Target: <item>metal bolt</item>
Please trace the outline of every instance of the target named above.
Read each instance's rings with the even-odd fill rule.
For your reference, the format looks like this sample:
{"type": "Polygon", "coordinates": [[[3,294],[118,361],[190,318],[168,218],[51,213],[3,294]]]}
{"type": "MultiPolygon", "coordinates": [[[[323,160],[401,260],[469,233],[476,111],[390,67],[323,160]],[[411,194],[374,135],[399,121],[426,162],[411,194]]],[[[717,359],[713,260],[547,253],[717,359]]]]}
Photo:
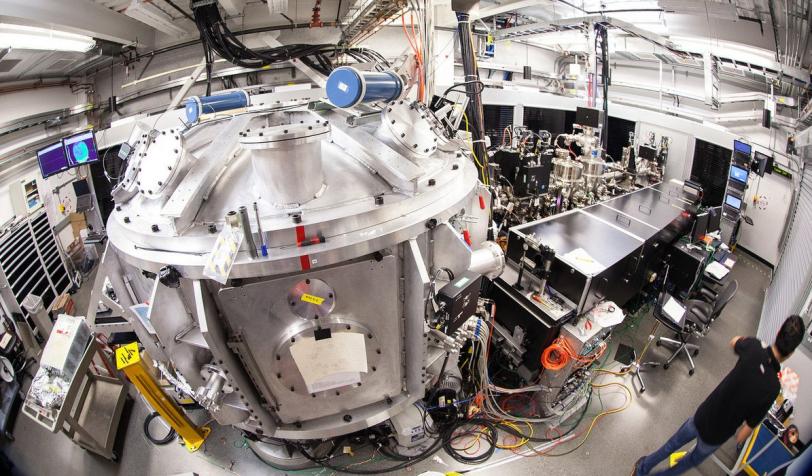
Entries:
{"type": "Polygon", "coordinates": [[[159,226],[157,224],[153,224],[151,227],[152,232],[156,232],[160,231],[159,226]]]}
{"type": "Polygon", "coordinates": [[[347,414],[343,416],[344,421],[347,422],[351,422],[352,420],[352,416],[348,414],[347,414]]]}
{"type": "Polygon", "coordinates": [[[123,220],[125,224],[130,223],[130,218],[126,216],[125,216],[123,220]]]}
{"type": "Polygon", "coordinates": [[[217,228],[215,224],[213,223],[208,225],[208,232],[212,234],[216,233],[217,232],[217,228]]]}
{"type": "Polygon", "coordinates": [[[428,184],[428,186],[432,186],[436,185],[436,180],[434,179],[429,179],[428,184]]]}
{"type": "Polygon", "coordinates": [[[457,170],[459,169],[459,165],[457,164],[453,164],[452,166],[452,170],[457,170]]]}

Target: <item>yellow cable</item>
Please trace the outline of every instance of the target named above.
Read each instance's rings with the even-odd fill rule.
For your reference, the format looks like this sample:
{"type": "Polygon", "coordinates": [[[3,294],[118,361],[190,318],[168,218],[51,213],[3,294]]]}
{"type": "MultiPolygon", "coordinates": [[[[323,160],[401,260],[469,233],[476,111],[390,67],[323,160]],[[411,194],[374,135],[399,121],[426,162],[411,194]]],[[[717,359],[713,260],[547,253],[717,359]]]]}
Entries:
{"type": "MultiPolygon", "coordinates": [[[[532,425],[528,424],[530,431],[529,437],[524,437],[520,439],[517,443],[509,445],[497,444],[496,447],[502,449],[513,449],[521,447],[530,442],[530,438],[532,438],[534,433],[534,429],[532,425]]],[[[521,434],[521,431],[517,425],[511,421],[507,420],[503,420],[499,423],[512,428],[521,434]]]]}
{"type": "MultiPolygon", "coordinates": [[[[489,185],[485,171],[485,169],[478,159],[474,150],[473,142],[472,139],[469,143],[471,153],[477,165],[480,169],[482,176],[482,181],[484,185],[489,185]]],[[[470,136],[469,127],[469,123],[466,112],[463,112],[463,116],[466,124],[466,134],[470,136]]]]}
{"type": "MultiPolygon", "coordinates": [[[[588,439],[595,425],[602,417],[624,411],[630,406],[632,399],[632,392],[626,385],[620,382],[611,382],[604,384],[590,384],[594,388],[601,388],[611,386],[620,386],[627,393],[627,399],[623,406],[614,409],[603,411],[594,417],[584,437],[578,445],[568,450],[565,454],[571,453],[581,447],[588,439]]],[[[564,456],[562,455],[558,455],[550,454],[547,456],[564,456]]]]}

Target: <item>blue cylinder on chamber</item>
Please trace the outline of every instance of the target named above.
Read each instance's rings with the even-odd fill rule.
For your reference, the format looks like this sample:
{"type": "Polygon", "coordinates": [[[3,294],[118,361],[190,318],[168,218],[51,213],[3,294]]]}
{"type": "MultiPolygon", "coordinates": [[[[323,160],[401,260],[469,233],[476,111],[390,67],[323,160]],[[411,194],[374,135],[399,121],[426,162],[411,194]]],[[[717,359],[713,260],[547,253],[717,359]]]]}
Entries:
{"type": "Polygon", "coordinates": [[[234,90],[209,96],[194,96],[190,97],[185,100],[185,111],[188,122],[192,123],[197,122],[200,116],[204,114],[209,114],[234,109],[244,108],[250,106],[250,99],[248,93],[242,90],[234,90]]]}
{"type": "Polygon", "coordinates": [[[335,69],[329,76],[326,85],[327,96],[331,103],[340,108],[347,108],[355,106],[363,102],[390,101],[399,97],[403,90],[403,82],[400,76],[391,71],[383,72],[360,71],[355,68],[346,66],[335,69]]]}

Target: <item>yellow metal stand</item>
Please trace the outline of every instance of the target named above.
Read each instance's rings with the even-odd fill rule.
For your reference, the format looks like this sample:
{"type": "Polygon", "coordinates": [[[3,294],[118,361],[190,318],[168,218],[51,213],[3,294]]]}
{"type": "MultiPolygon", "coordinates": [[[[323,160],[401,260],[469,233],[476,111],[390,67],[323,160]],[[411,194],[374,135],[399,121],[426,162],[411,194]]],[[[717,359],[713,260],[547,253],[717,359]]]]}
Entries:
{"type": "Polygon", "coordinates": [[[159,386],[150,374],[139,353],[137,343],[131,343],[116,349],[116,362],[118,370],[123,370],[129,379],[150,404],[183,440],[187,449],[191,452],[198,450],[212,430],[208,427],[196,427],[178,406],[159,386]]]}

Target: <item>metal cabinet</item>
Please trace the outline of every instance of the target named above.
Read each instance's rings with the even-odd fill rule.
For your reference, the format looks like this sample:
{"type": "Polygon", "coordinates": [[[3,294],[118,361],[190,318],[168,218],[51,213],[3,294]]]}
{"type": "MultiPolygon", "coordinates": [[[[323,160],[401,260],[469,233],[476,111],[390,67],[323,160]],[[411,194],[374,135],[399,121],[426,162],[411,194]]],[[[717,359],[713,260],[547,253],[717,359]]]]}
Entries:
{"type": "Polygon", "coordinates": [[[72,285],[72,279],[63,254],[43,209],[26,217],[20,218],[0,235],[0,299],[6,312],[22,314],[32,329],[36,331],[36,325],[29,314],[22,306],[23,300],[32,293],[42,298],[45,309],[49,308],[57,296],[68,290],[72,285]]]}

